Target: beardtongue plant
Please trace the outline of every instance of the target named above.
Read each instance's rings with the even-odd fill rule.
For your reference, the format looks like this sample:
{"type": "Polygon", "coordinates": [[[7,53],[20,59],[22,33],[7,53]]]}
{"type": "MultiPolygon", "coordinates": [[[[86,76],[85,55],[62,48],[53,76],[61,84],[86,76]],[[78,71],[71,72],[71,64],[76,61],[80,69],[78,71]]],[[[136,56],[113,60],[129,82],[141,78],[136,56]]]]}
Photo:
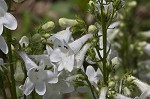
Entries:
{"type": "MultiPolygon", "coordinates": [[[[59,18],[59,24],[64,30],[60,31],[56,33],[51,33],[55,26],[54,22],[50,21],[44,24],[37,29],[35,34],[31,37],[24,36],[20,39],[18,43],[20,45],[15,45],[12,41],[12,37],[11,30],[16,29],[17,25],[16,19],[9,13],[11,10],[11,0],[6,0],[9,6],[7,7],[5,0],[0,0],[0,48],[4,54],[8,54],[8,62],[3,61],[0,57],[0,87],[3,93],[4,98],[7,99],[6,86],[4,82],[8,81],[9,85],[12,99],[22,98],[24,99],[28,98],[33,99],[61,99],[62,96],[67,93],[73,94],[80,93],[84,95],[87,95],[88,99],[133,99],[130,97],[134,97],[134,99],[147,99],[150,95],[150,85],[147,84],[133,76],[137,74],[136,69],[140,73],[139,69],[143,69],[138,65],[150,65],[149,60],[138,59],[143,56],[142,50],[149,55],[149,44],[146,43],[145,37],[146,33],[142,32],[138,33],[135,37],[129,34],[131,32],[129,26],[128,21],[131,17],[130,13],[136,6],[138,2],[134,1],[125,0],[90,0],[88,4],[89,6],[89,13],[93,15],[95,19],[92,25],[88,26],[83,20],[79,19],[75,19],[59,18]],[[141,93],[140,95],[136,95],[138,94],[133,92],[136,87],[141,93]],[[73,34],[77,34],[78,32],[80,36],[75,38],[73,34]],[[3,36],[6,36],[6,40],[8,43],[8,48],[7,45],[3,36]],[[139,35],[143,37],[142,39],[138,39],[139,35]],[[137,62],[132,62],[133,59],[137,62]],[[141,54],[136,56],[139,52],[141,54]],[[3,26],[7,27],[3,29],[3,26]],[[6,28],[10,29],[9,31],[6,28]],[[16,46],[15,48],[12,46],[16,46]]],[[[132,33],[136,33],[133,30],[132,33]]]]}

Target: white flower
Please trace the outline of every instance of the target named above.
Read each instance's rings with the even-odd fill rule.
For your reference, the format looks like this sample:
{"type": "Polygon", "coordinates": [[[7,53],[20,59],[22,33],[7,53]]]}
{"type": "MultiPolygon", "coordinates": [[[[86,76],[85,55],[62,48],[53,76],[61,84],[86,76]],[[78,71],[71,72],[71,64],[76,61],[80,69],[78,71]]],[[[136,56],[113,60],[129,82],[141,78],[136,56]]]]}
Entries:
{"type": "Polygon", "coordinates": [[[61,42],[61,41],[57,39],[54,43],[55,45],[54,44],[55,48],[54,51],[51,53],[50,58],[51,61],[59,64],[58,69],[58,71],[60,71],[64,69],[65,69],[71,72],[73,70],[74,64],[75,59],[74,61],[74,55],[78,53],[81,48],[85,43],[88,39],[92,37],[92,34],[87,34],[85,35],[80,38],[76,40],[71,43],[67,44],[64,40],[64,42],[61,42]]]}
{"type": "Polygon", "coordinates": [[[99,99],[106,99],[106,96],[108,88],[106,87],[102,87],[100,93],[99,99]]]}
{"type": "Polygon", "coordinates": [[[25,36],[24,36],[20,39],[19,43],[21,46],[22,48],[23,46],[23,44],[26,48],[29,44],[29,39],[25,36]]]}
{"type": "Polygon", "coordinates": [[[96,84],[100,81],[98,80],[102,80],[103,76],[100,70],[101,69],[97,69],[97,71],[95,71],[95,70],[92,66],[88,66],[86,69],[86,74],[88,78],[88,79],[92,85],[96,86],[96,84]]]}
{"type": "Polygon", "coordinates": [[[4,0],[0,0],[0,48],[6,55],[8,52],[8,48],[6,43],[3,37],[1,36],[3,32],[3,25],[7,28],[11,30],[15,30],[17,27],[17,22],[14,16],[11,14],[7,12],[8,8],[6,2],[4,0]]]}
{"type": "Polygon", "coordinates": [[[14,16],[11,14],[7,12],[8,8],[6,2],[3,0],[1,0],[0,3],[0,36],[2,34],[3,30],[3,25],[7,28],[11,30],[15,30],[17,27],[17,22],[14,16]]]}
{"type": "Polygon", "coordinates": [[[23,92],[25,95],[29,95],[33,90],[35,87],[35,91],[40,95],[44,95],[46,91],[46,84],[51,83],[57,83],[58,81],[58,79],[57,74],[56,74],[49,70],[44,70],[45,65],[42,61],[40,65],[41,66],[36,66],[38,65],[34,63],[26,54],[27,53],[21,52],[19,52],[20,57],[21,56],[25,63],[27,71],[28,71],[27,73],[28,77],[27,77],[23,88],[23,92]]]}
{"type": "Polygon", "coordinates": [[[5,40],[3,36],[0,36],[0,48],[2,51],[3,52],[6,54],[8,53],[8,47],[5,40]]]}
{"type": "Polygon", "coordinates": [[[147,92],[145,91],[149,91],[150,93],[150,85],[147,84],[132,76],[131,76],[133,80],[133,83],[139,88],[142,93],[147,92]]]}

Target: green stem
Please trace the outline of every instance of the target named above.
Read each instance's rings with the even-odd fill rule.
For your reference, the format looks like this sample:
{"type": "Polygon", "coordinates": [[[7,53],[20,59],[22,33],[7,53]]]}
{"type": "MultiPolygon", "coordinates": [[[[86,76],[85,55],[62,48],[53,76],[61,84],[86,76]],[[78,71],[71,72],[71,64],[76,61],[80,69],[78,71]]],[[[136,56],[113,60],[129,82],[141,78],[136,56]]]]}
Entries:
{"type": "Polygon", "coordinates": [[[104,81],[105,85],[108,85],[107,80],[108,82],[107,68],[107,28],[106,21],[106,17],[103,11],[104,11],[104,8],[102,2],[103,4],[103,0],[101,0],[101,6],[100,4],[101,10],[101,18],[102,26],[103,40],[103,73],[104,81]]]}
{"type": "MultiPolygon", "coordinates": [[[[12,42],[12,35],[11,31],[7,29],[6,34],[7,34],[7,38],[8,42],[6,43],[8,43],[8,47],[9,53],[8,52],[9,62],[10,69],[11,79],[11,89],[12,99],[17,99],[16,89],[16,85],[14,77],[14,65],[11,63],[13,62],[12,57],[13,59],[12,52],[11,44],[12,42]]],[[[8,6],[8,12],[12,11],[11,10],[11,8],[12,0],[7,0],[8,6]]]]}
{"type": "Polygon", "coordinates": [[[94,98],[95,99],[97,99],[95,95],[91,84],[88,79],[86,81],[88,84],[91,90],[92,94],[94,98]]]}
{"type": "Polygon", "coordinates": [[[10,30],[7,30],[7,34],[8,44],[9,54],[8,52],[9,60],[10,69],[11,79],[11,85],[12,95],[12,99],[17,99],[16,90],[16,85],[14,77],[14,65],[11,63],[13,62],[12,57],[13,59],[12,52],[11,44],[12,40],[12,34],[10,30]]]}

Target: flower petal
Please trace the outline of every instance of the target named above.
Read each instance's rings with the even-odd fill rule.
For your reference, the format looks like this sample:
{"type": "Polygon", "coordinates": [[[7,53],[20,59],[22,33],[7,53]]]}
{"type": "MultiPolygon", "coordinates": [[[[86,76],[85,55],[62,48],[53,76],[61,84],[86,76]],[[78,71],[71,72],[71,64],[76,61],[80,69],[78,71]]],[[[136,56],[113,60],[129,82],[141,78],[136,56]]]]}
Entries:
{"type": "Polygon", "coordinates": [[[93,79],[94,74],[95,76],[95,71],[93,67],[92,66],[88,66],[86,70],[86,75],[87,75],[89,80],[93,79]]]}
{"type": "Polygon", "coordinates": [[[124,96],[125,95],[120,94],[116,94],[115,99],[132,99],[132,98],[124,96]]]}
{"type": "Polygon", "coordinates": [[[62,59],[60,53],[61,55],[61,53],[60,49],[56,49],[51,53],[50,58],[50,60],[53,62],[58,62],[62,59]]]}
{"type": "MultiPolygon", "coordinates": [[[[0,23],[0,36],[3,32],[3,24],[0,23]]],[[[0,20],[1,22],[1,18],[0,20]]]]}
{"type": "Polygon", "coordinates": [[[4,17],[3,18],[3,22],[5,23],[3,23],[5,27],[6,27],[11,30],[15,30],[17,27],[17,21],[13,15],[9,13],[5,13],[4,17]]]}
{"type": "Polygon", "coordinates": [[[47,79],[48,83],[57,83],[58,81],[58,79],[57,74],[54,73],[49,70],[45,70],[47,74],[47,79]]]}
{"type": "Polygon", "coordinates": [[[71,55],[67,57],[66,57],[64,61],[65,61],[65,65],[64,63],[65,69],[67,69],[70,73],[73,69],[74,65],[74,55],[75,54],[71,55]]]}
{"type": "Polygon", "coordinates": [[[33,90],[34,88],[34,84],[30,81],[28,77],[27,76],[25,83],[23,87],[23,92],[25,95],[29,95],[33,90]]]}
{"type": "Polygon", "coordinates": [[[4,38],[1,36],[0,37],[0,48],[2,51],[3,52],[6,54],[8,53],[8,47],[6,43],[4,38]]]}
{"type": "Polygon", "coordinates": [[[6,2],[5,1],[5,0],[0,0],[0,6],[6,13],[8,9],[6,2]]]}
{"type": "Polygon", "coordinates": [[[35,91],[40,95],[44,95],[46,91],[46,84],[43,82],[38,82],[35,87],[35,91]]]}

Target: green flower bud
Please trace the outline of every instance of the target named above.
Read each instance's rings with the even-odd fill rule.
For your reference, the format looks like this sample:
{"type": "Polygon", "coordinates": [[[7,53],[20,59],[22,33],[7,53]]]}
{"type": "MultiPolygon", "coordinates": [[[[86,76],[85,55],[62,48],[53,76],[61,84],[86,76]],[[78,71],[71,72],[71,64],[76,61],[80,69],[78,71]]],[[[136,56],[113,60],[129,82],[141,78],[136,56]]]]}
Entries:
{"type": "Polygon", "coordinates": [[[91,0],[90,0],[88,4],[91,6],[95,3],[91,0]]]}
{"type": "Polygon", "coordinates": [[[126,87],[123,89],[123,91],[126,96],[130,96],[131,94],[130,90],[126,87]]]}
{"type": "Polygon", "coordinates": [[[42,29],[45,30],[52,30],[56,27],[55,26],[54,22],[50,21],[48,22],[43,25],[42,24],[42,29]]]}
{"type": "Polygon", "coordinates": [[[111,87],[115,86],[115,82],[114,81],[110,81],[108,84],[109,87],[111,87]]]}
{"type": "Polygon", "coordinates": [[[130,75],[129,77],[128,75],[127,80],[129,82],[133,81],[133,79],[130,75]]]}
{"type": "Polygon", "coordinates": [[[77,21],[73,19],[61,18],[59,20],[59,25],[62,27],[68,27],[77,25],[79,23],[77,21]]]}
{"type": "Polygon", "coordinates": [[[128,6],[130,7],[134,7],[138,4],[137,3],[136,1],[132,1],[128,3],[128,6]]]}
{"type": "Polygon", "coordinates": [[[17,65],[17,67],[15,71],[14,78],[16,81],[22,81],[24,79],[25,75],[21,67],[21,63],[18,61],[16,65],[17,65]]]}
{"type": "Polygon", "coordinates": [[[35,34],[34,36],[33,34],[32,40],[36,42],[39,42],[41,39],[41,35],[39,34],[35,34]]]}
{"type": "Polygon", "coordinates": [[[114,77],[115,80],[119,80],[119,78],[116,74],[114,77]]]}
{"type": "Polygon", "coordinates": [[[88,32],[91,33],[96,33],[97,31],[97,29],[95,25],[90,25],[88,29],[88,32]]]}
{"type": "Polygon", "coordinates": [[[143,41],[144,42],[139,42],[139,46],[142,48],[146,46],[147,42],[143,41]]]}
{"type": "Polygon", "coordinates": [[[47,33],[43,35],[45,38],[49,38],[51,35],[47,33]]]}

